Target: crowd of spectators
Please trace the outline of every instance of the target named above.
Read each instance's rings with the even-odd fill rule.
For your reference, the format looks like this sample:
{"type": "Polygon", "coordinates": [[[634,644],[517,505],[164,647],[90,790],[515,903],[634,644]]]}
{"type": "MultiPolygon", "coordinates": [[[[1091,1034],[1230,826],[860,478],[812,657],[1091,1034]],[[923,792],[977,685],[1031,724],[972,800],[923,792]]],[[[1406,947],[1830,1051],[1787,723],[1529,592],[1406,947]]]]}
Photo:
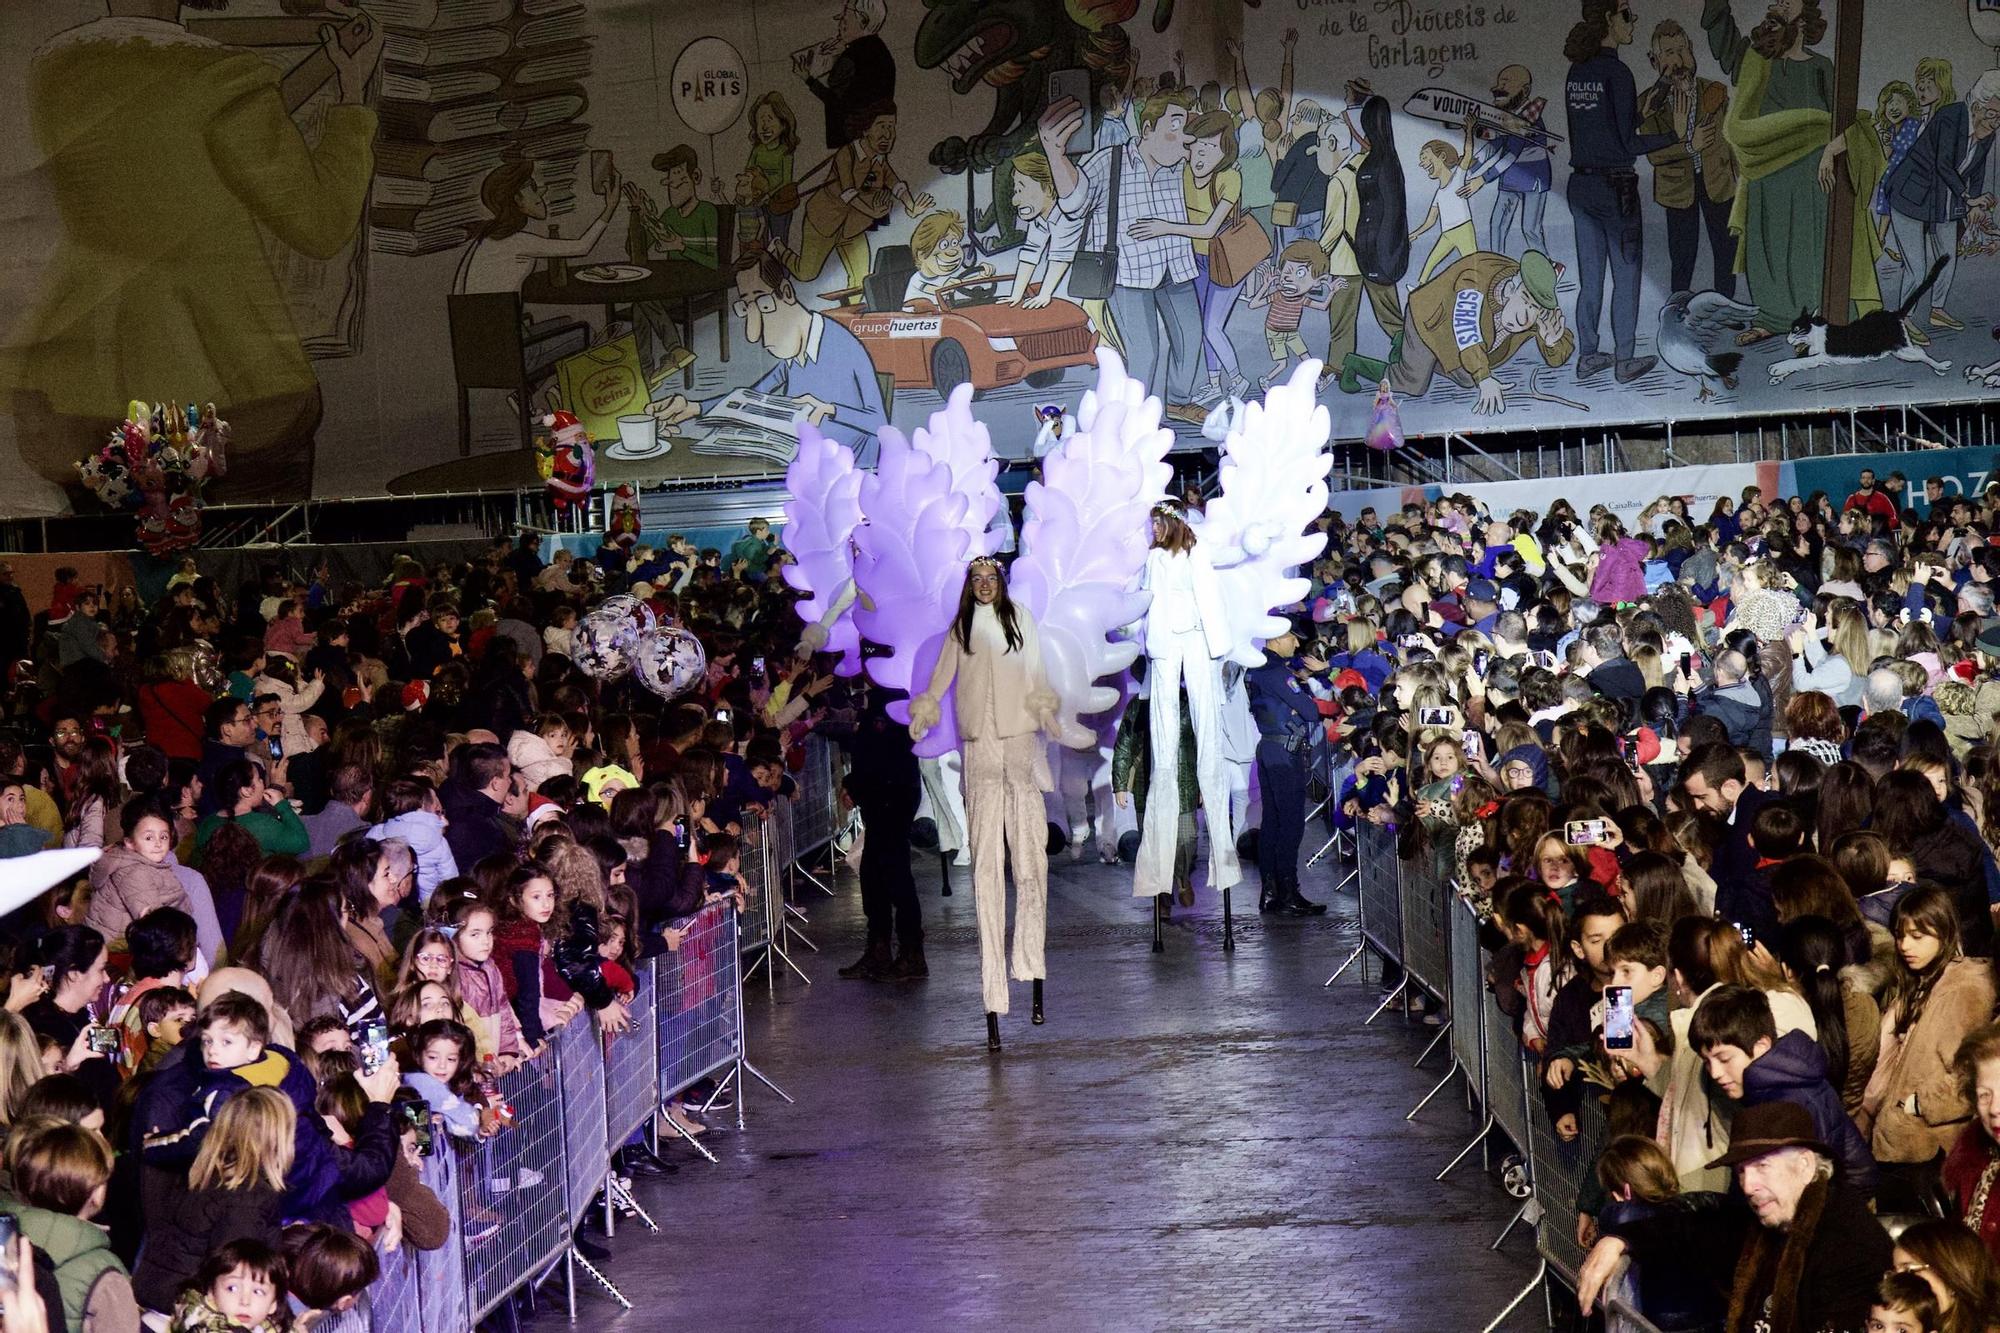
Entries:
{"type": "MultiPolygon", "coordinates": [[[[378,1250],[445,1245],[449,1216],[421,1179],[422,1156],[510,1131],[497,1080],[541,1057],[564,1024],[591,1023],[606,1043],[627,1039],[636,964],[698,967],[676,956],[694,918],[712,903],[745,908],[751,888],[737,869],[746,829],[789,781],[805,732],[842,698],[824,666],[796,652],[799,623],[778,570],[787,559],[761,522],[724,556],[675,538],[664,551],[606,543],[595,556],[542,559],[538,538],[499,539],[472,559],[429,565],[405,557],[374,587],[268,564],[239,588],[221,588],[189,558],[150,607],[129,590],[83,586],[64,569],[49,605],[28,617],[0,734],[0,858],[62,847],[102,849],[88,870],[0,920],[6,996],[0,1027],[0,1211],[16,1218],[48,1328],[92,1331],[298,1328],[350,1305],[376,1275],[378,1250]],[[610,592],[628,592],[701,637],[710,659],[706,678],[676,700],[580,673],[568,652],[579,614],[610,592]]],[[[504,1180],[464,1211],[465,1241],[474,1245],[504,1224],[504,1180]]],[[[706,1132],[695,1105],[728,1106],[728,1095],[698,1084],[663,1111],[687,1135],[706,1132]]],[[[673,1170],[635,1138],[613,1160],[618,1176],[673,1170]]]]}
{"type": "Polygon", "coordinates": [[[1698,517],[1673,496],[1646,506],[1629,528],[1607,510],[1494,513],[1464,495],[1323,522],[1332,538],[1300,617],[1314,636],[1293,665],[1319,696],[1333,750],[1334,821],[1394,831],[1399,856],[1429,863],[1480,915],[1485,980],[1516,1028],[1556,1135],[1574,1141],[1583,1112],[1604,1114],[1607,1134],[1574,1218],[1543,1218],[1587,1248],[1580,1298],[1588,1310],[1629,1258],[1643,1311],[1663,1330],[1986,1330],[2000,1326],[1994,1269],[2000,1248],[2000,1052],[1992,955],[2000,902],[2000,659],[2000,487],[1973,498],[1866,474],[1855,496],[1769,500],[1754,489],[1698,517]]]}

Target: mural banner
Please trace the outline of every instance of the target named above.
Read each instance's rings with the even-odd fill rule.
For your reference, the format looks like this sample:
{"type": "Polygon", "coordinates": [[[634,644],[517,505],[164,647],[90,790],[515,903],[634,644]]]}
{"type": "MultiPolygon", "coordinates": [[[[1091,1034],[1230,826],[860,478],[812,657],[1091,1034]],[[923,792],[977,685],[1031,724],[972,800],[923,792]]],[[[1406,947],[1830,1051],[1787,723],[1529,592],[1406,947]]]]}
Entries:
{"type": "Polygon", "coordinates": [[[97,506],[76,475],[133,401],[215,406],[232,431],[211,501],[535,487],[560,460],[536,443],[558,407],[587,423],[598,482],[691,483],[779,476],[804,419],[872,458],[883,425],[915,426],[965,382],[1003,454],[1030,456],[1044,407],[1074,407],[1106,343],[1160,396],[1183,448],[1200,448],[1212,409],[1316,359],[1339,437],[1361,439],[1378,384],[1389,384],[1410,435],[1619,425],[1990,396],[2000,390],[2000,231],[1994,208],[2000,81],[1990,0],[1495,0],[764,0],[723,6],[676,0],[45,0],[0,7],[0,40],[15,89],[0,111],[11,245],[0,267],[0,464],[11,475],[0,516],[97,506]]]}

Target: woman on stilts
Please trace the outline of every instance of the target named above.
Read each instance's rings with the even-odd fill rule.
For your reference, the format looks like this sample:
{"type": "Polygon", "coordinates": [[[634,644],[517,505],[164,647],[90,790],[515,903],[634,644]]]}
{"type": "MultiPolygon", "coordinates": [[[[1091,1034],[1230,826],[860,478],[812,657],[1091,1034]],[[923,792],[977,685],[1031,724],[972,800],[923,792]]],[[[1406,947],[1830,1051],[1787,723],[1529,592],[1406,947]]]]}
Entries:
{"type": "Polygon", "coordinates": [[[1000,1051],[999,1017],[1009,1011],[1006,936],[1006,874],[1011,859],[1017,897],[1012,953],[1012,976],[1033,983],[1032,1023],[1042,1024],[1047,880],[1047,825],[1043,794],[1054,789],[1042,732],[1051,725],[1059,700],[1046,679],[1034,618],[1010,598],[999,561],[983,556],[971,561],[957,611],[926,690],[910,702],[911,736],[920,741],[939,721],[943,691],[952,688],[963,759],[963,781],[981,952],[981,972],[989,1051],[1000,1051]]]}
{"type": "MultiPolygon", "coordinates": [[[[1209,887],[1221,893],[1241,880],[1230,816],[1230,790],[1223,733],[1221,665],[1233,647],[1230,623],[1214,568],[1179,503],[1167,500],[1152,509],[1153,540],[1147,558],[1143,585],[1152,595],[1143,625],[1153,763],[1132,893],[1156,899],[1156,920],[1169,916],[1179,830],[1180,700],[1184,685],[1195,743],[1195,777],[1207,820],[1210,856],[1209,887]]],[[[1181,905],[1193,905],[1192,883],[1183,883],[1181,905]]]]}

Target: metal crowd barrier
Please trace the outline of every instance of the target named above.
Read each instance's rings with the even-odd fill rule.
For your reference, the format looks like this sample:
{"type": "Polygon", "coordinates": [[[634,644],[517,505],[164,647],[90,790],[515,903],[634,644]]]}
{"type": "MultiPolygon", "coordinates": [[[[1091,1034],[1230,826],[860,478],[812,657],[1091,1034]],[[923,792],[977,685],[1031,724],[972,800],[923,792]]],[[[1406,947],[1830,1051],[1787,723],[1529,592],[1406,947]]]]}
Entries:
{"type": "Polygon", "coordinates": [[[576,1313],[575,1266],[580,1266],[627,1310],[631,1303],[575,1252],[573,1235],[601,1191],[630,1204],[612,1172],[612,1155],[653,1123],[662,1102],[704,1078],[715,1078],[718,1092],[735,1086],[737,1127],[745,1127],[743,1075],[753,1076],[789,1103],[790,1098],[751,1064],[744,1049],[739,917],[725,902],[703,908],[679,951],[650,960],[636,970],[630,1031],[605,1039],[593,1018],[583,1014],[553,1035],[547,1054],[500,1080],[500,1093],[513,1110],[513,1124],[474,1145],[438,1134],[439,1148],[423,1160],[421,1176],[450,1214],[447,1244],[437,1251],[417,1251],[406,1243],[393,1252],[378,1250],[381,1274],[356,1306],[319,1324],[331,1333],[461,1333],[472,1328],[524,1287],[538,1286],[563,1265],[571,1319],[576,1313]]]}
{"type": "MultiPolygon", "coordinates": [[[[839,802],[840,782],[845,766],[844,759],[834,744],[825,737],[815,734],[807,736],[803,744],[804,762],[800,771],[793,776],[798,789],[793,799],[793,819],[791,853],[794,861],[812,856],[831,844],[840,824],[839,802]]],[[[812,878],[814,885],[830,893],[830,887],[812,878]]]]}
{"type": "MultiPolygon", "coordinates": [[[[1554,1316],[1547,1283],[1557,1280],[1574,1291],[1585,1252],[1575,1239],[1578,1200],[1604,1146],[1609,1129],[1600,1099],[1586,1095],[1578,1112],[1579,1136],[1567,1144],[1557,1137],[1536,1083],[1535,1064],[1520,1043],[1517,1026],[1487,987],[1477,914],[1429,866],[1399,861],[1393,833],[1363,824],[1356,829],[1358,894],[1362,942],[1341,964],[1327,984],[1368,951],[1405,970],[1404,987],[1414,985],[1445,999],[1450,1007],[1449,1041],[1454,1066],[1406,1118],[1412,1118],[1461,1071],[1479,1124],[1472,1138],[1436,1176],[1441,1180],[1477,1148],[1487,1148],[1492,1130],[1502,1131],[1522,1156],[1520,1184],[1527,1196],[1491,1246],[1497,1250],[1518,1223],[1532,1214],[1536,1231],[1536,1266],[1528,1282],[1484,1330],[1492,1333],[1539,1287],[1551,1327],[1554,1316]]],[[[1605,1294],[1606,1333],[1658,1333],[1639,1311],[1630,1271],[1605,1294]]]]}
{"type": "Polygon", "coordinates": [[[817,951],[816,947],[798,926],[807,916],[790,901],[792,801],[786,797],[775,797],[769,813],[745,829],[740,869],[751,892],[752,931],[742,948],[757,955],[745,974],[764,969],[768,986],[775,988],[779,962],[809,986],[812,980],[792,957],[794,944],[817,951]]]}
{"type": "MultiPolygon", "coordinates": [[[[656,1050],[654,1105],[674,1099],[698,1081],[734,1065],[741,1048],[740,1007],[738,1003],[743,972],[735,931],[736,915],[719,904],[703,911],[675,954],[654,961],[653,974],[660,1017],[656,1050]]],[[[694,1137],[675,1125],[676,1132],[712,1162],[716,1158],[694,1137]]]]}
{"type": "Polygon", "coordinates": [[[1455,1012],[1450,1010],[1449,908],[1453,895],[1447,883],[1437,874],[1434,860],[1427,854],[1414,861],[1399,861],[1399,913],[1402,924],[1403,960],[1409,982],[1446,1006],[1439,1032],[1415,1062],[1420,1067],[1438,1045],[1448,1039],[1455,1012]]]}
{"type": "MultiPolygon", "coordinates": [[[[1372,948],[1388,967],[1403,964],[1402,927],[1400,897],[1400,865],[1396,853],[1395,831],[1365,822],[1356,825],[1354,832],[1357,850],[1356,873],[1360,941],[1323,984],[1330,986],[1353,963],[1361,959],[1364,979],[1366,975],[1365,954],[1372,948]]],[[[1407,974],[1369,1017],[1369,1023],[1398,998],[1407,987],[1407,974]]]]}

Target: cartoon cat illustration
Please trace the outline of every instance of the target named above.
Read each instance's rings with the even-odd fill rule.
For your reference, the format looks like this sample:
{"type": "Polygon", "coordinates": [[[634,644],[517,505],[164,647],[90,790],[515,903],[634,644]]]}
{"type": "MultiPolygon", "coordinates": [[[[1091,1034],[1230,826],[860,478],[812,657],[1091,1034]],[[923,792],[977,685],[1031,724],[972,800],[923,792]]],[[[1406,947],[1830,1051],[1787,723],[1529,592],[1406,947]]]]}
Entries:
{"type": "Polygon", "coordinates": [[[1950,371],[1951,362],[1936,360],[1910,338],[1905,322],[1908,313],[1936,281],[1946,266],[1948,256],[1939,256],[1922,283],[1910,293],[1899,309],[1870,311],[1848,324],[1833,326],[1822,313],[1802,310],[1787,337],[1796,354],[1769,366],[1770,382],[1775,385],[1796,372],[1825,366],[1856,365],[1888,358],[1927,364],[1940,376],[1950,371]]]}

